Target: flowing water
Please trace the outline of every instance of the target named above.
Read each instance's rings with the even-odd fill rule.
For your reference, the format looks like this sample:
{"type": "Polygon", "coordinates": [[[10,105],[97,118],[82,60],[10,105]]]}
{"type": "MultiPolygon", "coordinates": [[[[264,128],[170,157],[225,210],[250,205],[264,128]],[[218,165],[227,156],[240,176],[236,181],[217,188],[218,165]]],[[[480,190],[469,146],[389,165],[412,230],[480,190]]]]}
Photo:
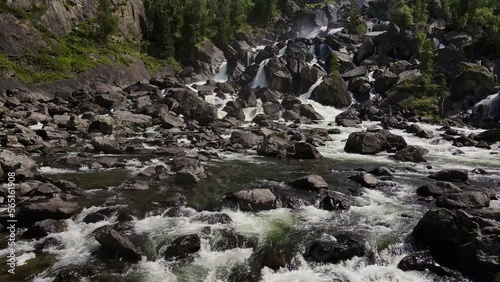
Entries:
{"type": "MultiPolygon", "coordinates": [[[[125,167],[117,170],[93,170],[86,168],[76,171],[41,166],[40,171],[57,179],[66,179],[74,182],[87,191],[82,204],[88,207],[73,219],[67,219],[68,231],[48,235],[62,242],[63,247],[50,249],[43,254],[34,254],[36,240],[20,240],[17,247],[19,272],[32,275],[28,280],[50,282],[57,271],[71,266],[100,264],[92,255],[100,247],[91,234],[95,229],[118,221],[115,217],[89,224],[83,222],[85,216],[105,206],[126,206],[139,211],[140,215],[130,223],[129,232],[134,240],[147,254],[140,263],[120,268],[104,267],[106,275],[104,281],[139,281],[156,282],[161,281],[204,282],[227,281],[231,269],[245,264],[252,254],[253,248],[239,248],[223,251],[214,251],[213,242],[220,239],[217,230],[233,230],[263,246],[275,235],[282,237],[283,243],[297,242],[297,268],[274,270],[265,267],[261,272],[262,281],[302,281],[306,282],[335,281],[355,282],[374,281],[387,282],[446,281],[425,272],[403,272],[396,267],[400,259],[412,250],[405,239],[431,204],[418,201],[414,191],[422,184],[429,183],[427,177],[430,172],[448,168],[461,168],[469,170],[479,167],[489,171],[488,175],[471,175],[471,184],[495,188],[500,181],[500,163],[498,155],[492,154],[499,149],[488,150],[472,147],[457,148],[439,138],[421,139],[400,130],[391,130],[396,134],[402,135],[410,145],[419,145],[429,150],[429,164],[398,163],[384,153],[373,156],[349,154],[344,151],[345,141],[350,133],[378,125],[374,122],[365,122],[358,128],[340,128],[341,134],[331,136],[332,140],[318,148],[325,158],[318,160],[271,159],[258,156],[251,150],[247,154],[219,152],[220,158],[203,164],[214,175],[195,186],[177,191],[166,183],[145,192],[117,192],[112,188],[150,165],[166,165],[162,160],[129,156],[125,167]],[[315,205],[294,209],[285,208],[281,205],[275,210],[259,212],[247,212],[225,209],[221,211],[233,219],[230,224],[209,224],[197,220],[198,216],[216,213],[205,210],[213,202],[229,192],[260,187],[288,190],[286,182],[306,174],[318,174],[324,177],[332,189],[346,193],[351,189],[359,189],[357,185],[346,178],[360,168],[371,169],[378,166],[386,166],[395,170],[395,181],[385,181],[376,189],[363,189],[362,195],[354,196],[354,205],[347,212],[334,212],[322,210],[315,205]],[[336,264],[325,264],[306,261],[302,254],[313,239],[328,237],[339,231],[356,233],[367,239],[374,253],[368,257],[358,257],[336,264]],[[190,262],[183,264],[166,261],[161,255],[164,246],[178,236],[194,233],[201,234],[202,242],[198,255],[190,262]],[[167,217],[168,211],[158,201],[172,192],[182,192],[189,201],[186,208],[180,208],[178,217],[167,217]]],[[[320,123],[303,127],[338,128],[331,124],[342,110],[324,106],[309,99],[311,92],[322,82],[321,78],[300,98],[303,103],[309,103],[326,119],[320,123]]],[[[207,101],[217,106],[220,118],[226,114],[222,110],[227,101],[235,98],[227,95],[222,99],[213,95],[205,97],[207,101]]],[[[263,69],[268,60],[262,62],[252,86],[267,87],[267,82],[263,69]]],[[[257,107],[245,109],[246,122],[263,112],[260,100],[257,107]]],[[[227,81],[224,64],[214,80],[227,81]]],[[[424,129],[438,133],[438,126],[418,124],[424,129]]],[[[466,134],[481,132],[473,129],[460,129],[466,134]]],[[[6,257],[7,250],[0,250],[0,257],[6,257]]],[[[492,206],[500,206],[499,201],[493,201],[492,206]]],[[[187,139],[178,141],[190,144],[187,139]]]]}

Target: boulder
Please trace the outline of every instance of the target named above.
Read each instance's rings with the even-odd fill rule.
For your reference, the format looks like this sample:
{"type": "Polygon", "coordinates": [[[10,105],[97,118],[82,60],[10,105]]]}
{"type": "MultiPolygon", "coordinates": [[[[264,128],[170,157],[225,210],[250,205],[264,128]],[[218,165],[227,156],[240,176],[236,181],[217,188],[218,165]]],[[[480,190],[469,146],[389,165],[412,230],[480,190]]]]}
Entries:
{"type": "Polygon", "coordinates": [[[248,239],[238,233],[232,229],[218,229],[213,232],[214,235],[210,241],[211,249],[217,251],[223,251],[236,248],[249,248],[253,246],[253,243],[248,239]]]}
{"type": "Polygon", "coordinates": [[[357,125],[362,123],[361,119],[360,118],[360,113],[353,109],[348,109],[335,117],[335,121],[337,125],[345,127],[356,127],[357,125]]]}
{"type": "Polygon", "coordinates": [[[95,231],[95,238],[106,250],[110,252],[116,256],[121,258],[126,261],[133,262],[137,262],[141,260],[142,256],[140,251],[128,238],[121,234],[112,227],[108,225],[100,228],[95,231]]]}
{"type": "Polygon", "coordinates": [[[360,184],[364,187],[369,188],[373,188],[377,186],[378,184],[378,182],[377,177],[374,176],[365,172],[362,172],[360,173],[350,177],[348,178],[360,184]]]}
{"type": "Polygon", "coordinates": [[[271,116],[273,120],[278,120],[280,116],[280,106],[279,104],[268,101],[269,102],[266,102],[262,105],[264,113],[267,115],[271,116]]]}
{"type": "Polygon", "coordinates": [[[179,128],[183,126],[184,126],[184,122],[182,119],[167,112],[168,113],[162,113],[160,116],[161,126],[166,129],[179,128]]]}
{"type": "Polygon", "coordinates": [[[317,262],[339,263],[341,261],[350,259],[356,256],[364,256],[367,250],[365,240],[350,234],[339,234],[334,236],[336,240],[329,241],[323,240],[319,240],[315,241],[308,247],[306,256],[317,262]]]}
{"type": "Polygon", "coordinates": [[[279,133],[273,133],[266,136],[262,142],[257,145],[257,151],[258,155],[273,157],[286,157],[286,151],[284,151],[285,146],[289,143],[288,135],[284,131],[279,133]]]}
{"type": "Polygon", "coordinates": [[[243,148],[252,148],[258,144],[260,140],[259,136],[251,132],[247,131],[236,130],[238,131],[233,131],[230,138],[230,142],[233,144],[239,144],[243,146],[243,148]]]}
{"type": "Polygon", "coordinates": [[[92,122],[89,124],[88,131],[90,133],[112,134],[114,126],[116,125],[116,123],[112,116],[104,115],[99,115],[94,117],[92,122]]]}
{"type": "Polygon", "coordinates": [[[20,207],[18,212],[17,217],[18,222],[22,225],[28,226],[33,223],[37,221],[48,219],[65,219],[69,218],[81,210],[78,203],[65,201],[59,198],[53,198],[46,201],[38,202],[33,202],[24,205],[20,207]]]}
{"type": "Polygon", "coordinates": [[[300,104],[299,107],[300,115],[307,118],[311,120],[322,120],[324,119],[323,116],[316,112],[312,105],[308,104],[300,104]]]}
{"type": "Polygon", "coordinates": [[[395,86],[399,79],[399,77],[395,74],[388,70],[385,71],[380,73],[375,77],[374,87],[377,94],[378,93],[383,94],[387,92],[394,86],[395,86]]]}
{"type": "Polygon", "coordinates": [[[36,162],[32,159],[30,157],[27,153],[19,151],[15,151],[4,149],[0,149],[0,166],[4,171],[8,172],[20,170],[23,171],[30,171],[36,169],[36,162]]]}
{"type": "Polygon", "coordinates": [[[347,210],[349,209],[351,205],[351,201],[347,198],[347,196],[339,192],[335,191],[326,191],[320,196],[319,203],[319,208],[325,210],[332,211],[343,210],[347,210]]]}
{"type": "Polygon", "coordinates": [[[118,154],[122,152],[121,147],[117,139],[112,135],[108,136],[99,136],[92,138],[91,143],[94,148],[95,151],[99,152],[103,152],[106,154],[118,154]]]}
{"type": "Polygon", "coordinates": [[[166,260],[177,258],[185,258],[194,253],[198,252],[201,248],[201,242],[200,238],[196,233],[191,235],[187,235],[176,238],[166,249],[164,255],[166,260]]]}
{"type": "Polygon", "coordinates": [[[254,189],[252,190],[244,190],[230,194],[231,195],[226,195],[225,200],[231,205],[239,207],[242,211],[253,211],[268,210],[276,208],[276,198],[272,192],[268,189],[254,189]]]}
{"type": "Polygon", "coordinates": [[[289,185],[295,188],[305,190],[313,190],[328,189],[328,184],[321,176],[317,175],[309,175],[294,180],[287,183],[289,185]]]}
{"type": "Polygon", "coordinates": [[[50,234],[63,232],[67,229],[67,224],[63,221],[51,219],[47,219],[42,221],[37,222],[32,226],[27,229],[22,235],[23,238],[28,239],[38,239],[46,236],[50,234]]]}
{"type": "Polygon", "coordinates": [[[430,151],[420,146],[407,146],[407,147],[401,150],[400,150],[394,155],[392,157],[397,160],[407,162],[415,162],[413,163],[427,162],[427,161],[424,156],[430,151]]]}
{"type": "Polygon", "coordinates": [[[449,170],[444,170],[434,173],[432,173],[429,177],[429,178],[441,181],[456,182],[464,182],[468,181],[468,172],[465,170],[451,169],[447,169],[449,170]]]}
{"type": "Polygon", "coordinates": [[[419,187],[416,191],[417,194],[424,197],[432,196],[433,197],[437,197],[448,194],[454,193],[458,193],[462,191],[459,187],[451,183],[447,182],[442,182],[440,181],[433,184],[425,185],[419,187]]]}
{"type": "Polygon", "coordinates": [[[381,152],[385,150],[387,146],[387,138],[383,135],[377,132],[356,132],[350,134],[344,148],[345,152],[352,153],[365,154],[374,155],[381,152]]]}
{"type": "Polygon", "coordinates": [[[314,145],[304,142],[291,142],[285,147],[286,153],[286,157],[288,158],[303,159],[317,159],[322,158],[322,156],[319,151],[318,151],[314,145]]]}
{"type": "Polygon", "coordinates": [[[330,77],[325,77],[323,81],[319,86],[315,88],[311,94],[310,99],[311,99],[320,103],[327,106],[332,106],[336,108],[342,108],[350,106],[352,102],[352,97],[348,90],[347,85],[342,78],[338,78],[338,81],[334,81],[334,79],[330,77]]]}
{"type": "Polygon", "coordinates": [[[485,131],[475,136],[476,141],[477,140],[484,141],[491,144],[491,143],[500,142],[500,129],[492,129],[485,131]]]}
{"type": "Polygon", "coordinates": [[[464,192],[442,195],[436,199],[436,206],[451,209],[467,209],[478,208],[489,207],[490,203],[490,196],[488,193],[476,191],[468,191],[464,192]]]}

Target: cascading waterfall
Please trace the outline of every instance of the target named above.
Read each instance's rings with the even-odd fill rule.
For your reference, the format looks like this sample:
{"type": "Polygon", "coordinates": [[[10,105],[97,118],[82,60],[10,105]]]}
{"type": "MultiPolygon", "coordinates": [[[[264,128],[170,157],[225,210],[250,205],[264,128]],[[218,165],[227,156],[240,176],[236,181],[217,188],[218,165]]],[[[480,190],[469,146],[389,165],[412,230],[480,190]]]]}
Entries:
{"type": "Polygon", "coordinates": [[[228,64],[226,61],[219,66],[218,71],[214,77],[214,81],[219,82],[225,82],[228,80],[228,76],[227,71],[228,64]]]}
{"type": "Polygon", "coordinates": [[[260,63],[259,68],[255,77],[251,84],[251,87],[253,88],[262,87],[260,88],[268,87],[268,85],[267,78],[265,73],[264,68],[270,60],[271,59],[266,59],[260,63]]]}
{"type": "Polygon", "coordinates": [[[472,109],[473,114],[478,118],[480,119],[491,118],[500,118],[500,93],[498,93],[489,96],[476,104],[472,109]]]}

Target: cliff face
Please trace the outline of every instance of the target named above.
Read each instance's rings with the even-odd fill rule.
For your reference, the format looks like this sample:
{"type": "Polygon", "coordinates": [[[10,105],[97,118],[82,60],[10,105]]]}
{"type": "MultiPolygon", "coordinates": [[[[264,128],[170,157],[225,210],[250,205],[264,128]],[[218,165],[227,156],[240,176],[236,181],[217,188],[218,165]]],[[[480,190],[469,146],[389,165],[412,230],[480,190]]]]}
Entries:
{"type": "MultiPolygon", "coordinates": [[[[53,32],[61,36],[70,31],[87,18],[94,18],[97,14],[98,0],[8,0],[7,2],[13,7],[28,12],[39,11],[39,22],[53,32]]],[[[116,10],[114,15],[118,16],[120,32],[125,36],[131,36],[135,38],[142,38],[142,32],[145,22],[145,15],[144,4],[142,0],[113,0],[114,5],[116,10]]]]}
{"type": "MultiPolygon", "coordinates": [[[[30,64],[30,57],[39,55],[44,48],[52,48],[68,34],[86,20],[94,18],[98,15],[99,0],[9,0],[0,5],[0,25],[2,29],[0,33],[0,59],[8,60],[24,66],[30,64]]],[[[120,87],[125,87],[149,76],[147,69],[142,61],[135,57],[129,59],[129,64],[121,64],[112,59],[112,64],[99,64],[83,73],[79,73],[72,78],[38,85],[50,92],[57,88],[66,91],[79,87],[104,85],[120,87]]],[[[118,20],[119,37],[133,40],[138,42],[143,39],[146,26],[145,11],[143,0],[113,0],[114,7],[113,12],[118,20]]],[[[0,66],[2,73],[0,90],[10,86],[20,85],[17,80],[15,73],[11,70],[7,72],[0,66]]],[[[26,87],[31,88],[35,86],[24,83],[26,87]]],[[[88,56],[95,56],[93,53],[88,56]]]]}

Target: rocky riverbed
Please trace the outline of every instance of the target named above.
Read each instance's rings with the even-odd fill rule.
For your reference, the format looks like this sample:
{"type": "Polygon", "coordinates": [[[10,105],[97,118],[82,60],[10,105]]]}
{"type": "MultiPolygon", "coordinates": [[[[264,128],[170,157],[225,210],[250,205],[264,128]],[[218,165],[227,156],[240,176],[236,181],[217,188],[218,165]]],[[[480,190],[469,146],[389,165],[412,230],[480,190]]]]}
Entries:
{"type": "MultiPolygon", "coordinates": [[[[16,244],[17,267],[15,276],[8,274],[6,264],[0,266],[1,281],[406,281],[500,281],[500,128],[482,129],[471,125],[471,119],[455,116],[435,121],[401,110],[386,92],[416,72],[415,65],[399,59],[401,69],[390,71],[372,49],[383,44],[381,36],[395,36],[389,26],[378,26],[386,32],[371,34],[371,41],[357,42],[332,17],[313,15],[314,25],[293,25],[292,31],[303,33],[300,37],[257,43],[240,33],[232,47],[236,54],[225,62],[223,52],[213,47],[201,50],[200,58],[208,58],[203,71],[186,70],[176,75],[166,68],[146,81],[140,81],[121,90],[107,93],[86,89],[46,95],[24,89],[11,89],[0,95],[0,178],[7,180],[10,173],[15,172],[17,233],[16,244]],[[341,88],[332,90],[332,78],[326,75],[327,61],[335,52],[342,61],[341,88]]],[[[7,189],[5,185],[0,192],[4,204],[0,212],[1,225],[8,226],[7,189]]],[[[8,258],[8,229],[0,232],[0,258],[8,258]]]]}

